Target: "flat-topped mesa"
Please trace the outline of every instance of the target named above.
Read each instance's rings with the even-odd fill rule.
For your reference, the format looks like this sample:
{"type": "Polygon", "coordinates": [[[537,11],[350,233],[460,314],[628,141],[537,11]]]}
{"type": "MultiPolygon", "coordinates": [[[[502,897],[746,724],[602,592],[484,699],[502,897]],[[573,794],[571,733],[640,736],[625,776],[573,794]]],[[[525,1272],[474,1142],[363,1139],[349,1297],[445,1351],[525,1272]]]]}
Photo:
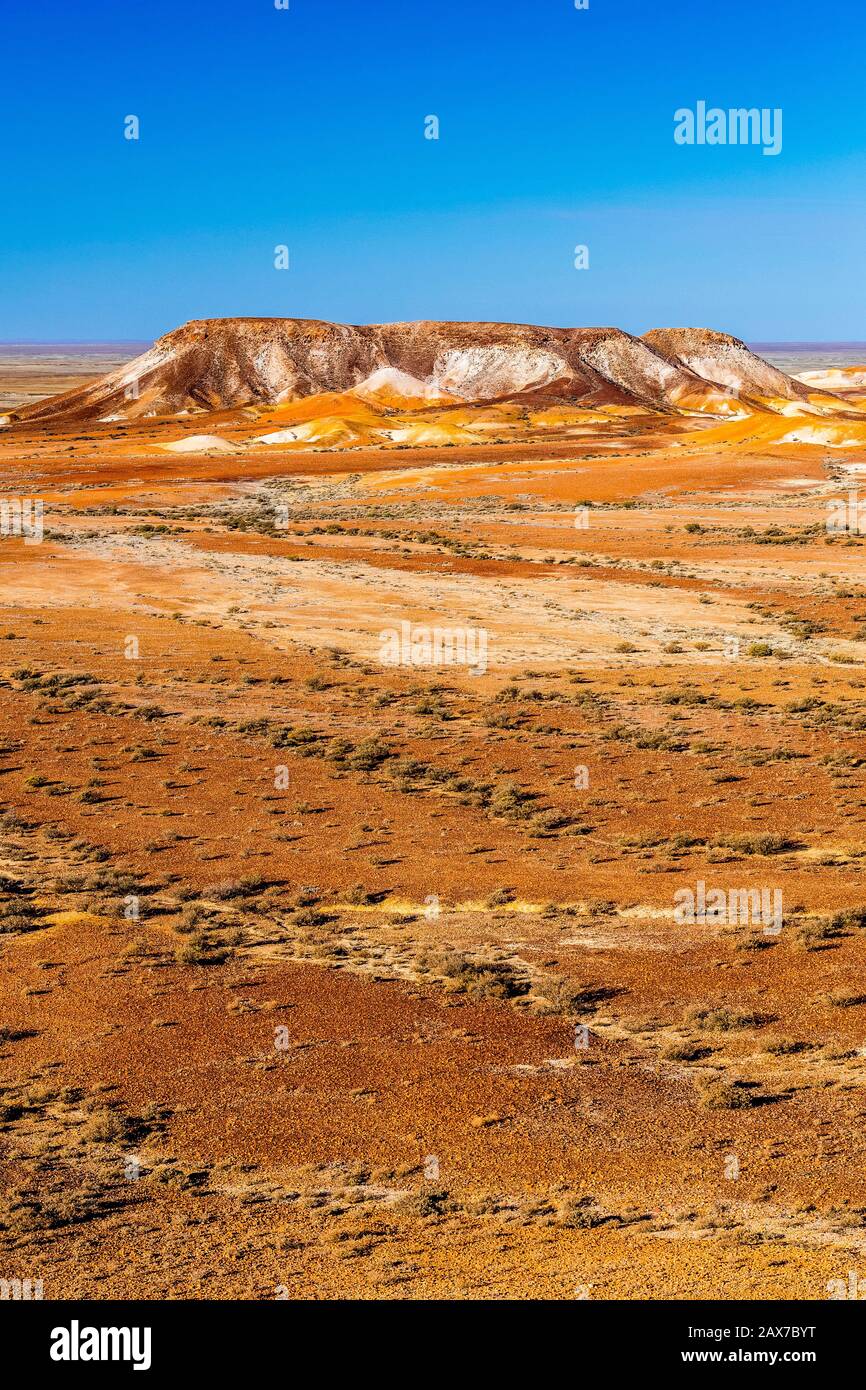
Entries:
{"type": "Polygon", "coordinates": [[[360,326],[290,318],[227,318],[191,321],[163,336],[142,356],[88,386],[10,413],[9,421],[126,420],[269,405],[323,393],[384,392],[393,400],[476,403],[515,398],[530,404],[629,405],[650,411],[730,414],[743,398],[802,399],[809,389],[764,362],[737,339],[705,329],[661,329],[639,338],[615,328],[561,328],[527,324],[423,321],[360,326]]]}

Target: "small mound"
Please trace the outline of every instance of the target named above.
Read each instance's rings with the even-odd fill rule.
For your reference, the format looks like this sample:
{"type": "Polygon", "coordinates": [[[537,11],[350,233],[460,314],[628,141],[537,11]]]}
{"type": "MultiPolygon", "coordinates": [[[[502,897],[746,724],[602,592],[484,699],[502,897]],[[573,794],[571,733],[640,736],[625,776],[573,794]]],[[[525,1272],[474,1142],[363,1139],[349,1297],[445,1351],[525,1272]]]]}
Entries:
{"type": "Polygon", "coordinates": [[[773,402],[778,414],[787,417],[797,417],[807,415],[821,415],[822,411],[818,405],[808,402],[786,402],[773,402]]]}
{"type": "Polygon", "coordinates": [[[284,445],[297,444],[334,446],[341,445],[349,445],[363,441],[363,436],[341,417],[318,417],[317,418],[259,436],[252,441],[257,444],[272,445],[284,445]]]}
{"type": "Polygon", "coordinates": [[[443,446],[460,442],[471,441],[472,437],[467,431],[461,429],[457,426],[419,421],[420,422],[382,432],[383,435],[395,443],[417,446],[443,446]]]}
{"type": "Polygon", "coordinates": [[[183,453],[196,453],[215,452],[228,453],[237,451],[237,446],[225,439],[215,435],[193,435],[159,446],[170,452],[183,453]]]}
{"type": "Polygon", "coordinates": [[[866,367],[862,366],[847,367],[812,370],[796,374],[795,379],[814,390],[827,390],[833,392],[840,390],[849,390],[866,386],[866,367]]]}
{"type": "Polygon", "coordinates": [[[379,404],[405,406],[412,403],[447,403],[457,399],[453,394],[443,390],[434,383],[426,382],[415,376],[397,368],[383,367],[374,372],[352,389],[354,394],[365,400],[371,400],[379,404]]]}
{"type": "Polygon", "coordinates": [[[709,384],[705,389],[695,388],[675,388],[671,393],[672,401],[680,411],[685,413],[704,414],[725,419],[745,419],[753,412],[738,398],[709,384]]]}

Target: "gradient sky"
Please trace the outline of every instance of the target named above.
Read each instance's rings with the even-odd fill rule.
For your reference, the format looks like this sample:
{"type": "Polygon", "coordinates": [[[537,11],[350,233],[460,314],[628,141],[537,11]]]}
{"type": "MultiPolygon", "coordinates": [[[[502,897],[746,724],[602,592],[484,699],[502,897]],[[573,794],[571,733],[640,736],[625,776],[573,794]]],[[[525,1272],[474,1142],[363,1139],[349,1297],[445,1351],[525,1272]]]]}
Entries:
{"type": "Polygon", "coordinates": [[[863,98],[866,39],[862,0],[820,6],[801,0],[736,0],[704,6],[685,0],[591,0],[587,12],[561,0],[292,0],[286,12],[263,0],[3,0],[1,104],[3,207],[0,222],[0,340],[151,339],[191,318],[226,315],[288,315],[363,322],[416,318],[499,319],[568,325],[613,324],[640,333],[653,326],[706,324],[751,340],[866,339],[866,105],[863,98]],[[716,106],[783,108],[783,152],[773,159],[756,147],[680,147],[673,141],[673,111],[701,100],[716,106]],[[123,121],[131,113],[141,118],[141,140],[124,140],[123,121]],[[577,243],[590,246],[590,270],[572,267],[577,243]],[[274,270],[275,245],[290,247],[291,269],[274,270]],[[440,140],[424,139],[424,117],[440,117],[440,140]]]}

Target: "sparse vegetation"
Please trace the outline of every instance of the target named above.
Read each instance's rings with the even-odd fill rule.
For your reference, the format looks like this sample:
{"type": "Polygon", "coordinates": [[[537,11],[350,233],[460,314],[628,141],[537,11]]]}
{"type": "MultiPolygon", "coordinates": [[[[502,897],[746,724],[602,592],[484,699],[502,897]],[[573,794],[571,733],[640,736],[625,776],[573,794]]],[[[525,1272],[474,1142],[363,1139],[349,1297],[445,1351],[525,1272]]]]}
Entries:
{"type": "Polygon", "coordinates": [[[755,1103],[755,1099],[752,1093],[739,1081],[731,1082],[721,1079],[717,1079],[706,1085],[701,1092],[702,1103],[709,1110],[733,1110],[751,1108],[755,1103]]]}

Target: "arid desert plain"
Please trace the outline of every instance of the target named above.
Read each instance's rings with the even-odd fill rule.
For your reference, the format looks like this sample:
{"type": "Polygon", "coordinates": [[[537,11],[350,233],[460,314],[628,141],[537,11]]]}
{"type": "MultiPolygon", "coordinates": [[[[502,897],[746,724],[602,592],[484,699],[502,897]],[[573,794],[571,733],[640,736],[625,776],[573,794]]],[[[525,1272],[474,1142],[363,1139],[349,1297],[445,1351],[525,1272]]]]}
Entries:
{"type": "Polygon", "coordinates": [[[90,358],[0,355],[0,521],[0,1276],[43,1281],[45,1299],[828,1299],[866,1259],[866,564],[857,490],[866,467],[866,365],[826,365],[793,379],[727,336],[696,328],[628,334],[483,324],[402,324],[358,329],[309,321],[236,319],[193,322],[143,350],[102,344],[90,358]]]}

